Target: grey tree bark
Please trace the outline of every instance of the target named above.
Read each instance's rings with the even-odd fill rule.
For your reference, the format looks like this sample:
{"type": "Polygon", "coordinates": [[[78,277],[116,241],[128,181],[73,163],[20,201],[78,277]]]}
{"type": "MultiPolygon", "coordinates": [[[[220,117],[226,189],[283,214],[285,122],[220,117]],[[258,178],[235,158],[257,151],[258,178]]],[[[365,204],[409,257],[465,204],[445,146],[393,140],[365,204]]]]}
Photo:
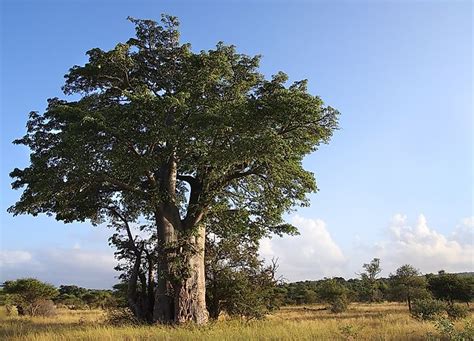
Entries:
{"type": "MultiPolygon", "coordinates": [[[[192,322],[203,324],[209,320],[205,302],[205,275],[204,266],[205,228],[198,225],[203,214],[193,214],[193,218],[184,225],[175,202],[176,198],[177,166],[172,159],[161,175],[161,179],[165,180],[160,184],[162,193],[168,193],[167,200],[160,204],[155,214],[155,219],[157,227],[158,243],[158,277],[154,309],[154,320],[160,323],[181,323],[192,322]],[[189,248],[194,251],[189,255],[185,253],[188,251],[178,247],[175,251],[166,250],[167,246],[180,242],[179,238],[183,238],[189,231],[198,228],[188,238],[189,248]],[[187,278],[176,277],[176,267],[173,267],[173,259],[187,264],[182,264],[189,270],[187,278]]],[[[191,193],[191,197],[195,198],[195,193],[191,193]]]]}

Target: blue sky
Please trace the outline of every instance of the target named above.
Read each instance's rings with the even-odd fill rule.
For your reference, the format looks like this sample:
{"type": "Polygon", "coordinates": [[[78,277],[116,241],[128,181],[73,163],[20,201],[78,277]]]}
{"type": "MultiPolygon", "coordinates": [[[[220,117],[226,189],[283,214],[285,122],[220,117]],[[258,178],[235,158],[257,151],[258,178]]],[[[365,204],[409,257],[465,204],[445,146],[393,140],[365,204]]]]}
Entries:
{"type": "Polygon", "coordinates": [[[1,112],[0,219],[1,229],[0,280],[30,274],[58,284],[62,278],[89,287],[109,286],[114,281],[112,252],[107,243],[108,230],[84,224],[63,224],[49,217],[11,216],[5,210],[19,198],[20,192],[11,190],[8,173],[15,167],[28,165],[28,149],[10,143],[24,134],[27,115],[31,110],[44,110],[48,98],[62,95],[63,76],[72,65],[86,62],[85,51],[94,47],[108,49],[133,35],[133,26],[124,19],[128,16],[158,19],[162,12],[178,16],[181,22],[182,41],[191,43],[195,51],[213,48],[218,41],[236,45],[240,53],[263,55],[261,70],[267,77],[282,69],[294,80],[308,78],[310,91],[341,112],[340,126],[331,143],[307,158],[304,165],[316,174],[320,192],[311,196],[311,206],[287,217],[308,234],[307,252],[297,260],[287,256],[299,248],[297,239],[265,240],[262,255],[280,257],[285,276],[291,280],[336,275],[351,276],[373,257],[380,256],[387,275],[401,262],[412,262],[423,271],[435,271],[442,268],[455,271],[473,270],[473,177],[472,26],[473,6],[471,1],[133,1],[41,1],[2,0],[1,5],[1,112]]]}

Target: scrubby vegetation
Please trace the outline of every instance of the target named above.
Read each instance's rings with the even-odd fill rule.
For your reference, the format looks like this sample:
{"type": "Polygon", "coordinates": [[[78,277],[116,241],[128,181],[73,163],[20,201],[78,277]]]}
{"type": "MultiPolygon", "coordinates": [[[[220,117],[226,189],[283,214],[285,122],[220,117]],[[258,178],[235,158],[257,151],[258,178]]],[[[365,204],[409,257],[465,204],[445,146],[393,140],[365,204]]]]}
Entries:
{"type": "Polygon", "coordinates": [[[44,341],[69,340],[211,340],[379,340],[449,340],[448,335],[459,338],[455,340],[472,340],[474,332],[468,320],[451,321],[446,319],[430,322],[421,321],[410,317],[404,305],[399,303],[353,303],[347,311],[336,315],[324,309],[325,305],[289,306],[283,307],[264,320],[220,319],[203,327],[189,326],[178,328],[170,326],[126,325],[110,325],[105,312],[101,310],[79,310],[59,309],[59,314],[54,318],[49,318],[6,316],[0,312],[0,339],[11,340],[27,340],[44,341]]]}
{"type": "Polygon", "coordinates": [[[127,303],[127,282],[117,284],[113,290],[93,290],[71,285],[62,285],[58,288],[34,279],[23,279],[5,282],[0,295],[2,306],[0,338],[12,340],[53,340],[72,339],[105,340],[126,339],[130,340],[161,339],[199,340],[214,339],[237,340],[246,339],[280,339],[309,340],[316,339],[347,340],[381,339],[396,340],[404,339],[455,340],[474,340],[474,330],[472,326],[472,313],[468,305],[472,299],[473,277],[441,272],[437,275],[422,275],[407,265],[402,266],[391,277],[365,281],[363,275],[358,279],[335,278],[292,283],[280,283],[275,277],[276,264],[266,268],[254,255],[244,254],[233,248],[224,252],[226,248],[222,245],[220,256],[224,262],[217,261],[216,254],[209,258],[215,261],[208,269],[218,276],[209,281],[209,291],[206,304],[210,309],[213,322],[203,327],[192,325],[179,328],[163,325],[148,325],[134,315],[127,303]],[[442,285],[458,283],[454,290],[451,286],[448,294],[440,295],[442,285]],[[376,302],[373,295],[366,295],[378,291],[376,302]],[[26,312],[29,316],[20,316],[26,312]]]}
{"type": "MultiPolygon", "coordinates": [[[[441,270],[438,274],[429,274],[423,275],[409,265],[403,265],[387,278],[379,278],[374,281],[363,280],[365,278],[346,279],[339,277],[332,278],[331,282],[343,288],[344,294],[349,302],[356,302],[367,303],[380,301],[397,302],[405,302],[409,311],[413,301],[433,298],[452,306],[454,302],[469,304],[474,296],[474,276],[453,274],[448,274],[441,270]]],[[[278,288],[280,304],[287,305],[297,305],[327,302],[326,294],[328,279],[280,284],[278,288]]]]}
{"type": "Polygon", "coordinates": [[[446,309],[446,304],[438,300],[429,298],[427,299],[422,299],[414,301],[413,310],[412,308],[411,315],[415,318],[422,320],[433,320],[440,316],[446,309]]]}
{"type": "Polygon", "coordinates": [[[4,303],[7,307],[7,311],[12,312],[15,306],[18,315],[41,316],[50,316],[55,314],[55,306],[51,300],[58,295],[57,289],[52,285],[45,283],[33,278],[25,278],[12,281],[8,281],[4,282],[3,287],[2,294],[4,294],[4,303]]]}
{"type": "MultiPolygon", "coordinates": [[[[443,314],[453,319],[462,319],[468,315],[469,305],[474,296],[474,276],[451,274],[441,271],[436,275],[431,274],[423,275],[409,265],[404,265],[397,269],[395,274],[388,277],[367,281],[363,273],[359,279],[327,278],[321,280],[287,283],[277,279],[275,274],[278,266],[275,261],[271,266],[265,266],[258,258],[255,246],[246,245],[237,246],[239,239],[227,239],[218,243],[209,243],[206,265],[207,290],[206,302],[211,318],[216,319],[223,315],[248,319],[261,319],[280,307],[285,306],[322,304],[322,308],[334,313],[345,312],[353,303],[373,303],[377,301],[405,303],[408,311],[413,317],[425,320],[433,319],[443,314]]],[[[53,314],[55,307],[73,310],[96,309],[130,309],[128,298],[128,284],[126,280],[114,286],[113,290],[86,289],[75,285],[62,285],[57,288],[49,284],[30,278],[5,282],[0,293],[0,303],[5,306],[6,312],[17,311],[19,315],[41,316],[53,314]]]]}

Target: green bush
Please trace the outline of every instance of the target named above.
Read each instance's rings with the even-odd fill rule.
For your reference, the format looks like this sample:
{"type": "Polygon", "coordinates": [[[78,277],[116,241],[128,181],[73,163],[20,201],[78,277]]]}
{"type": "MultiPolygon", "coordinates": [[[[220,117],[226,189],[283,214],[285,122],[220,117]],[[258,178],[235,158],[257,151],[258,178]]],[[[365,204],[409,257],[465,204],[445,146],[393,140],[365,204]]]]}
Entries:
{"type": "Polygon", "coordinates": [[[44,299],[40,299],[35,301],[28,305],[26,309],[26,313],[31,316],[38,316],[49,317],[57,315],[57,311],[53,301],[44,299]]]}
{"type": "Polygon", "coordinates": [[[446,307],[445,303],[438,300],[430,299],[420,299],[414,301],[412,305],[412,309],[411,314],[413,317],[418,318],[422,320],[433,320],[445,311],[446,307]]]}
{"type": "Polygon", "coordinates": [[[334,279],[326,279],[319,284],[317,291],[319,297],[321,301],[328,304],[328,307],[332,313],[340,313],[346,310],[349,304],[347,296],[348,291],[346,287],[334,279]]]}
{"type": "Polygon", "coordinates": [[[348,304],[347,299],[344,297],[337,297],[339,298],[335,298],[331,303],[330,307],[330,311],[333,313],[341,313],[347,310],[348,304]]]}
{"type": "Polygon", "coordinates": [[[467,317],[469,311],[467,306],[459,304],[450,304],[446,306],[446,311],[449,317],[450,318],[455,320],[457,319],[461,319],[467,317]]]}
{"type": "Polygon", "coordinates": [[[3,284],[3,288],[2,292],[9,295],[11,305],[15,305],[17,309],[18,315],[43,316],[49,316],[53,315],[55,311],[54,304],[51,300],[59,294],[57,290],[52,284],[45,283],[33,278],[23,278],[12,281],[5,281],[3,284]]]}
{"type": "Polygon", "coordinates": [[[345,340],[357,340],[360,331],[360,327],[357,327],[351,324],[346,324],[348,325],[343,325],[338,327],[339,333],[343,338],[345,340]]]}
{"type": "MultiPolygon", "coordinates": [[[[440,318],[435,321],[434,325],[437,330],[441,335],[443,340],[445,339],[453,341],[463,341],[474,340],[474,328],[471,321],[466,321],[463,328],[459,328],[457,329],[452,321],[446,318],[440,318]]],[[[439,340],[439,338],[430,333],[427,339],[430,340],[439,340]]]]}

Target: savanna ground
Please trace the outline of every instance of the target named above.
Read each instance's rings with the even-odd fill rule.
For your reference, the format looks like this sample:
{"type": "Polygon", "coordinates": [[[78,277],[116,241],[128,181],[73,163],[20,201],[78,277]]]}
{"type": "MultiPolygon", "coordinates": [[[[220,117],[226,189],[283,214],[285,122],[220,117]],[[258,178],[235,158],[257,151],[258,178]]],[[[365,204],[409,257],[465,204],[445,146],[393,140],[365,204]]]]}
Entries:
{"type": "MultiPolygon", "coordinates": [[[[100,310],[72,310],[60,309],[57,316],[48,318],[7,316],[3,309],[0,314],[0,340],[40,340],[44,341],[63,340],[425,340],[430,334],[436,338],[439,334],[432,322],[421,322],[410,317],[405,306],[401,304],[383,303],[381,304],[352,304],[347,312],[335,315],[317,305],[285,307],[261,321],[224,320],[210,323],[203,327],[188,326],[178,328],[158,326],[111,326],[106,324],[106,314],[100,310]]],[[[467,320],[455,323],[459,329],[467,320]]],[[[468,320],[473,321],[472,310],[468,320]]]]}

